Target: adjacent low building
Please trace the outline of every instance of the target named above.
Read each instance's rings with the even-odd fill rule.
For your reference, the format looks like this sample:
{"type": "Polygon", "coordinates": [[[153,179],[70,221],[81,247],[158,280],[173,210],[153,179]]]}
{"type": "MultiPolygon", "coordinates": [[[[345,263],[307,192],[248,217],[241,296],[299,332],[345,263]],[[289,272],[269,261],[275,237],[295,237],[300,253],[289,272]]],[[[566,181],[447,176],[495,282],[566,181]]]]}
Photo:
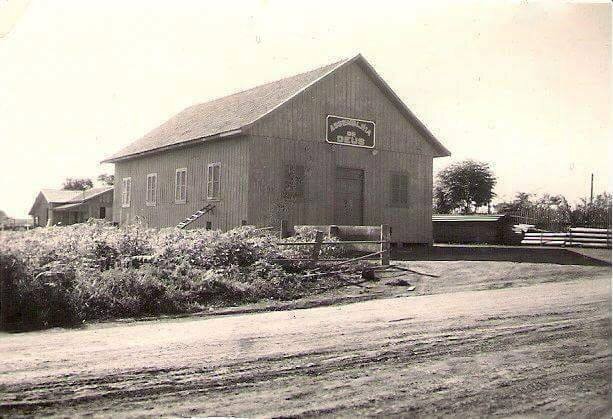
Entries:
{"type": "Polygon", "coordinates": [[[393,241],[408,243],[432,243],[432,159],[451,154],[416,117],[360,54],[330,65],[187,108],[146,135],[105,160],[115,164],[114,221],[123,224],[141,220],[151,227],[176,226],[189,217],[189,227],[227,230],[240,225],[278,226],[282,219],[293,225],[370,225],[391,224],[393,241]]]}
{"type": "Polygon", "coordinates": [[[34,203],[29,213],[33,218],[33,226],[68,225],[86,221],[91,218],[102,219],[112,221],[113,201],[113,186],[94,188],[83,191],[67,190],[44,189],[38,194],[34,203]]]}
{"type": "Polygon", "coordinates": [[[504,214],[487,214],[459,215],[441,214],[432,216],[433,228],[433,238],[435,243],[468,244],[518,244],[521,239],[521,235],[514,234],[512,230],[512,220],[504,214]]]}

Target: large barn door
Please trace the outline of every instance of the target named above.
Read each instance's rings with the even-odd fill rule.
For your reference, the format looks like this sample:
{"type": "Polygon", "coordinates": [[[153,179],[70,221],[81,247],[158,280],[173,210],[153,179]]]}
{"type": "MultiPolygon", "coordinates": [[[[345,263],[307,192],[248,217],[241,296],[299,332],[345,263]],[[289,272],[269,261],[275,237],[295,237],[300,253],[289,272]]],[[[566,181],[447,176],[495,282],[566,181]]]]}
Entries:
{"type": "Polygon", "coordinates": [[[363,191],[364,175],[363,170],[337,167],[336,172],[335,205],[334,203],[335,213],[335,224],[340,225],[363,225],[363,191]]]}

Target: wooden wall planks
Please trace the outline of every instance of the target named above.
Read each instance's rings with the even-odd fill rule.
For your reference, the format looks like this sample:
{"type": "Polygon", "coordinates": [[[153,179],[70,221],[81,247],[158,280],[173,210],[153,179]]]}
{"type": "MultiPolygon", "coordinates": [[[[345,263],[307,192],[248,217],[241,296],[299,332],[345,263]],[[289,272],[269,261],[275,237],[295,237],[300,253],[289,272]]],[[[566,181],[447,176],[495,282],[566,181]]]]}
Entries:
{"type": "Polygon", "coordinates": [[[138,218],[144,221],[148,226],[155,227],[173,226],[203,207],[208,203],[215,203],[216,209],[192,223],[188,228],[204,227],[207,221],[212,221],[212,228],[225,230],[238,225],[247,218],[248,152],[248,139],[244,137],[207,142],[197,145],[167,151],[139,158],[116,163],[115,168],[115,181],[113,213],[115,222],[126,223],[134,222],[138,218]],[[206,199],[207,165],[214,162],[221,162],[221,200],[215,201],[206,199]],[[175,169],[187,167],[187,203],[178,205],[174,200],[175,169]],[[157,173],[157,206],[149,206],[145,205],[146,177],[148,173],[157,173]],[[121,182],[124,177],[132,177],[132,194],[130,208],[121,208],[121,182]]]}
{"type": "Polygon", "coordinates": [[[432,243],[432,162],[434,151],[431,146],[362,69],[359,64],[353,63],[338,70],[310,87],[252,126],[250,132],[252,136],[250,155],[249,184],[249,223],[275,225],[283,218],[291,224],[334,224],[335,167],[357,168],[364,170],[364,223],[368,225],[391,224],[394,242],[432,243]],[[326,118],[329,114],[376,121],[375,151],[363,148],[329,144],[325,142],[326,118]],[[283,169],[285,163],[304,164],[307,172],[306,199],[302,202],[284,202],[281,196],[283,169]],[[394,208],[389,205],[389,178],[392,171],[404,171],[410,175],[410,204],[408,208],[394,208]]]}

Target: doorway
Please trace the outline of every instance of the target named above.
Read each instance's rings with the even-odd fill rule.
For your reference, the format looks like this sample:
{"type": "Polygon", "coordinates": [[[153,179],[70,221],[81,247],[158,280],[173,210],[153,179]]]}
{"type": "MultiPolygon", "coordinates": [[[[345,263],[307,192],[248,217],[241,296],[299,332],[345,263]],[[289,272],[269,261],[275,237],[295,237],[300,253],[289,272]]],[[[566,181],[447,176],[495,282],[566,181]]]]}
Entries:
{"type": "Polygon", "coordinates": [[[357,169],[337,167],[336,171],[334,217],[335,224],[340,225],[363,225],[363,205],[364,183],[364,173],[362,169],[357,169]]]}

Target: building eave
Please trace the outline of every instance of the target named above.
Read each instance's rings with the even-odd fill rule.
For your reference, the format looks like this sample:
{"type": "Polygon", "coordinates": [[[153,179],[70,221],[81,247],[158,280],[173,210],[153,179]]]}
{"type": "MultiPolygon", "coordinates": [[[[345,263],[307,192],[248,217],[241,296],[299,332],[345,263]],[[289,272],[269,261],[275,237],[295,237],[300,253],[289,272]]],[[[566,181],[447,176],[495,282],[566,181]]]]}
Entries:
{"type": "Polygon", "coordinates": [[[230,130],[203,137],[201,137],[179,143],[153,149],[142,152],[140,152],[114,158],[109,158],[101,161],[101,163],[115,163],[141,157],[166,151],[191,146],[200,143],[223,138],[230,138],[239,136],[244,133],[243,128],[236,129],[230,130]]]}

